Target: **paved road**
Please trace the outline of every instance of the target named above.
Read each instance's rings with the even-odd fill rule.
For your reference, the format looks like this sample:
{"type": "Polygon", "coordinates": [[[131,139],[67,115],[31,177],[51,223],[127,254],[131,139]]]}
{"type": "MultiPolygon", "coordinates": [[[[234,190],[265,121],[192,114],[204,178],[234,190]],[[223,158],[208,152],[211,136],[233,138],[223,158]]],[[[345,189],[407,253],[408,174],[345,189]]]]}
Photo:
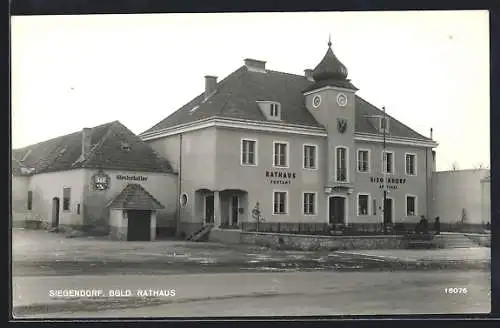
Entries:
{"type": "Polygon", "coordinates": [[[260,273],[191,274],[160,276],[117,276],[13,277],[14,311],[18,317],[50,317],[54,318],[75,317],[140,317],[227,316],[244,316],[267,315],[285,316],[296,315],[375,314],[464,313],[486,313],[490,311],[490,274],[484,271],[442,271],[422,272],[314,272],[260,273]],[[87,298],[61,300],[49,297],[50,290],[79,288],[103,290],[104,295],[93,299],[87,298]],[[145,298],[135,295],[137,289],[175,290],[175,296],[145,298]],[[110,289],[131,290],[132,296],[116,298],[105,297],[110,289]],[[447,294],[443,291],[447,287],[467,288],[467,293],[447,294]]]}
{"type": "Polygon", "coordinates": [[[326,250],[313,252],[276,250],[253,245],[227,245],[212,243],[197,243],[182,241],[130,242],[109,241],[103,238],[66,238],[62,235],[42,231],[16,230],[13,234],[13,275],[57,275],[126,273],[139,274],[161,274],[185,272],[226,272],[251,269],[262,271],[281,269],[317,269],[321,268],[329,270],[388,270],[461,268],[468,269],[489,268],[490,249],[481,247],[467,249],[439,250],[389,250],[353,251],[347,252],[326,250]]]}

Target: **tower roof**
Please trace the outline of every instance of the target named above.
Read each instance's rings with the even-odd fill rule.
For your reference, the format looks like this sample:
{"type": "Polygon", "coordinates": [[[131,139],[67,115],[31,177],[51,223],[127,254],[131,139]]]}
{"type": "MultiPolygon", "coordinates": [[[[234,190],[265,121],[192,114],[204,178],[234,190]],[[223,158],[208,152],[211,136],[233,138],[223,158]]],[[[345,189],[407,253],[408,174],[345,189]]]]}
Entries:
{"type": "Polygon", "coordinates": [[[331,48],[331,42],[329,39],[328,45],[328,49],[325,55],[321,61],[316,67],[313,71],[313,77],[316,82],[319,82],[327,80],[346,80],[348,75],[348,71],[345,65],[336,57],[331,48]]]}

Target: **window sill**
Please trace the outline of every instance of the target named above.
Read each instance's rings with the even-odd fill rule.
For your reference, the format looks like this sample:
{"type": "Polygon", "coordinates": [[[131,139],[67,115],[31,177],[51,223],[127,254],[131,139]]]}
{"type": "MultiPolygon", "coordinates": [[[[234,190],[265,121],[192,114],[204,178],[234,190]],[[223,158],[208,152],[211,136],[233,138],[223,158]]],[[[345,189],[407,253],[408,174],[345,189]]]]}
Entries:
{"type": "Polygon", "coordinates": [[[273,213],[273,215],[288,215],[288,213],[273,213]]]}
{"type": "Polygon", "coordinates": [[[311,171],[316,171],[319,169],[316,167],[312,168],[306,167],[301,168],[304,170],[311,171]]]}
{"type": "Polygon", "coordinates": [[[271,167],[276,168],[281,168],[281,169],[285,168],[289,168],[289,165],[280,166],[272,164],[274,165],[271,167]]]}
{"type": "Polygon", "coordinates": [[[255,167],[259,165],[256,164],[252,164],[240,163],[241,166],[255,167]]]}

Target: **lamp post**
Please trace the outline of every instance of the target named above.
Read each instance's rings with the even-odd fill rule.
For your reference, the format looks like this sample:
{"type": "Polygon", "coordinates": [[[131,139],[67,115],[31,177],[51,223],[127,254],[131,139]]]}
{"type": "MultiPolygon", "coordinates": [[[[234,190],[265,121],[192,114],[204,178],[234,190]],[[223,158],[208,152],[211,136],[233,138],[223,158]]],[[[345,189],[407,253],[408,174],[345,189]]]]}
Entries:
{"type": "Polygon", "coordinates": [[[386,205],[387,195],[387,170],[388,160],[386,150],[386,131],[387,127],[386,112],[385,106],[382,107],[384,113],[383,118],[383,157],[383,177],[384,181],[383,190],[383,223],[384,233],[387,233],[387,214],[386,209],[387,203],[386,205]]]}

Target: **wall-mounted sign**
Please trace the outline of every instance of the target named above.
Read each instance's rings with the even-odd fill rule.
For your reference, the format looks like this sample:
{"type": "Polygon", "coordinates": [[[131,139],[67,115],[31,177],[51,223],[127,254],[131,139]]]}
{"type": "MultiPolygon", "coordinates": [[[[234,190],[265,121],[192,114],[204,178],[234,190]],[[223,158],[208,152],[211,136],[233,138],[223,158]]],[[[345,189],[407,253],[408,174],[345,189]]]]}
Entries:
{"type": "Polygon", "coordinates": [[[148,177],[144,176],[138,176],[120,175],[116,175],[116,179],[118,180],[135,181],[147,181],[148,177]]]}
{"type": "Polygon", "coordinates": [[[290,184],[292,179],[296,179],[296,173],[292,172],[280,171],[266,171],[265,176],[266,174],[266,178],[270,178],[269,181],[272,184],[290,184]]]}
{"type": "Polygon", "coordinates": [[[399,185],[406,184],[406,179],[404,178],[396,178],[390,177],[386,178],[380,177],[371,177],[370,180],[371,183],[376,183],[380,184],[378,188],[383,189],[386,183],[387,185],[387,189],[398,189],[399,185]]]}
{"type": "Polygon", "coordinates": [[[109,189],[110,185],[110,177],[102,171],[101,170],[92,176],[92,186],[94,190],[101,191],[109,189]]]}

